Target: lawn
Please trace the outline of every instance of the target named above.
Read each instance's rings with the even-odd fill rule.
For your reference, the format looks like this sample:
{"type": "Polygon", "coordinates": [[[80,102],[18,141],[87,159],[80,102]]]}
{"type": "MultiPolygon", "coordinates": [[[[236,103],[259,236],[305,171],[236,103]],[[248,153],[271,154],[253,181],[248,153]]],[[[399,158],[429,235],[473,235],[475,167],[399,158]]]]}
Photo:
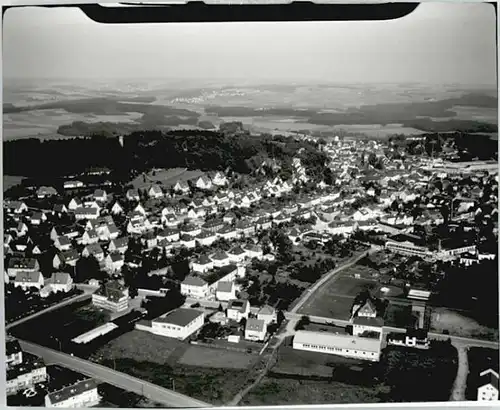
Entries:
{"type": "Polygon", "coordinates": [[[384,388],[379,385],[375,387],[369,387],[355,386],[343,383],[323,381],[311,381],[284,379],[265,377],[260,383],[245,396],[240,405],[251,406],[287,405],[341,404],[366,403],[377,403],[381,402],[379,396],[380,392],[384,392],[384,388]]]}
{"type": "Polygon", "coordinates": [[[202,171],[194,170],[187,170],[184,168],[174,168],[172,169],[168,169],[152,171],[146,174],[145,181],[143,175],[140,175],[134,179],[131,183],[136,189],[148,189],[151,185],[158,184],[162,185],[164,187],[169,188],[174,185],[178,181],[186,181],[204,174],[202,171]]]}
{"type": "Polygon", "coordinates": [[[473,347],[468,349],[467,356],[469,373],[467,378],[466,399],[474,402],[477,398],[477,389],[479,386],[479,380],[481,372],[490,368],[494,370],[498,371],[499,361],[499,350],[495,349],[473,347]]]}
{"type": "Polygon", "coordinates": [[[329,317],[346,320],[350,318],[350,311],[352,303],[356,295],[365,289],[371,289],[377,286],[377,283],[372,280],[358,279],[345,275],[343,275],[328,282],[317,290],[314,296],[309,299],[299,310],[299,313],[314,316],[329,317]]]}
{"type": "Polygon", "coordinates": [[[139,362],[148,361],[153,363],[162,364],[170,362],[170,358],[175,361],[173,357],[174,353],[176,357],[182,355],[189,346],[181,341],[175,339],[159,336],[140,330],[134,330],[115,339],[95,352],[92,356],[92,360],[97,360],[101,357],[105,359],[132,359],[139,362]]]}
{"type": "Polygon", "coordinates": [[[471,318],[463,315],[456,311],[446,308],[435,308],[432,313],[431,320],[431,331],[441,333],[446,330],[452,335],[464,337],[487,339],[487,340],[498,341],[499,339],[498,329],[493,329],[479,324],[478,322],[471,318]]]}
{"type": "Polygon", "coordinates": [[[384,318],[384,322],[385,326],[403,328],[412,327],[416,319],[412,316],[412,309],[411,305],[403,305],[391,303],[387,306],[384,318]]]}
{"type": "Polygon", "coordinates": [[[246,369],[252,365],[255,362],[256,356],[251,354],[237,352],[224,349],[215,348],[215,349],[199,346],[190,346],[178,361],[179,364],[183,365],[215,368],[242,369],[246,369]]]}

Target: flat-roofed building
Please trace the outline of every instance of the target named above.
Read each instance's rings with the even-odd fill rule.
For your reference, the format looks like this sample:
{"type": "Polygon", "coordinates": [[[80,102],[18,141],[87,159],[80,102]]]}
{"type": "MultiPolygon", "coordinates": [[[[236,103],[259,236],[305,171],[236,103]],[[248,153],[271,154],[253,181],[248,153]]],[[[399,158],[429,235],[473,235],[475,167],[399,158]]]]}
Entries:
{"type": "Polygon", "coordinates": [[[157,335],[167,337],[184,340],[201,329],[204,324],[204,313],[196,309],[184,308],[180,308],[174,310],[151,321],[141,321],[136,324],[136,328],[140,330],[144,330],[157,335]]]}
{"type": "Polygon", "coordinates": [[[380,339],[376,339],[324,332],[307,331],[301,330],[296,332],[293,341],[293,348],[296,349],[324,353],[365,360],[374,361],[379,361],[380,357],[381,343],[380,339]]]}

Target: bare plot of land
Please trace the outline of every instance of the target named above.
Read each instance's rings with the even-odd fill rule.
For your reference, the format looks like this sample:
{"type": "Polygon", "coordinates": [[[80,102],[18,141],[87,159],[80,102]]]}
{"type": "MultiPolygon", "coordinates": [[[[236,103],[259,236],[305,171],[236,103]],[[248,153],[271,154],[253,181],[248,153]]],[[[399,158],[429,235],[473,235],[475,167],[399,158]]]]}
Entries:
{"type": "Polygon", "coordinates": [[[115,339],[97,351],[92,357],[97,358],[102,357],[108,359],[133,359],[139,362],[145,361],[163,364],[175,353],[179,354],[185,350],[189,345],[178,340],[170,338],[159,336],[144,331],[134,330],[115,339]]]}
{"type": "Polygon", "coordinates": [[[463,337],[480,338],[497,341],[499,336],[498,329],[492,329],[481,325],[473,319],[465,316],[456,311],[445,308],[435,308],[431,317],[431,330],[440,333],[447,330],[450,334],[463,337]]]}
{"type": "Polygon", "coordinates": [[[365,289],[371,289],[377,286],[377,283],[372,280],[360,279],[348,276],[344,275],[326,283],[299,309],[299,313],[315,316],[329,317],[346,320],[350,318],[350,309],[355,296],[365,289]]]}
{"type": "Polygon", "coordinates": [[[179,364],[193,366],[216,368],[245,369],[251,366],[257,356],[254,355],[216,348],[215,349],[198,346],[190,346],[178,361],[179,364]]]}

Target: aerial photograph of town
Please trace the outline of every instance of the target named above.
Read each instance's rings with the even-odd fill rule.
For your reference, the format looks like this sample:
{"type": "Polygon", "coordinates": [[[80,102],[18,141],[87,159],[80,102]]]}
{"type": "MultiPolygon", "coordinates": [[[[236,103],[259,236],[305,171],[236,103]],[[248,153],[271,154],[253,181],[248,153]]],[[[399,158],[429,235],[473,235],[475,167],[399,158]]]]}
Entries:
{"type": "Polygon", "coordinates": [[[4,14],[3,29],[3,236],[6,399],[8,407],[182,408],[445,402],[499,401],[498,172],[498,113],[495,9],[487,3],[422,3],[406,16],[394,20],[257,23],[100,24],[90,19],[79,8],[11,8],[4,14]]]}

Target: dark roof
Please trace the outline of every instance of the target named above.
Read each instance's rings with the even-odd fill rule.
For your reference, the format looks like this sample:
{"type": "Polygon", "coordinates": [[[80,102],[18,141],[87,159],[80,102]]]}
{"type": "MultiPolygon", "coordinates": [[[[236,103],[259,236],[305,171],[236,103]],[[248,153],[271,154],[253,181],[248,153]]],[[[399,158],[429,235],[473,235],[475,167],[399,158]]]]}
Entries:
{"type": "Polygon", "coordinates": [[[59,390],[52,392],[48,394],[49,399],[52,404],[62,402],[70,398],[81,394],[99,387],[96,381],[92,379],[87,379],[83,380],[59,390]]]}
{"type": "Polygon", "coordinates": [[[372,318],[374,317],[358,317],[360,316],[353,318],[353,324],[355,325],[370,326],[377,327],[381,327],[385,324],[382,318],[378,317],[372,318]]]}
{"type": "Polygon", "coordinates": [[[15,282],[19,282],[38,283],[40,279],[41,273],[39,272],[18,272],[15,278],[15,282]]]}
{"type": "Polygon", "coordinates": [[[235,255],[239,255],[247,253],[243,250],[241,246],[237,245],[239,246],[236,246],[229,251],[230,254],[235,255]]]}
{"type": "Polygon", "coordinates": [[[264,330],[265,325],[265,321],[263,320],[253,319],[251,318],[247,320],[245,330],[248,331],[256,331],[260,332],[264,330]]]}
{"type": "Polygon", "coordinates": [[[221,281],[220,283],[219,281],[217,288],[217,292],[231,292],[233,288],[233,282],[227,281],[221,281]]]}
{"type": "Polygon", "coordinates": [[[179,308],[168,313],[164,316],[162,316],[154,320],[154,321],[158,322],[167,323],[179,326],[185,326],[192,322],[198,317],[204,313],[195,309],[179,308]]]}
{"type": "Polygon", "coordinates": [[[9,268],[18,269],[36,269],[37,267],[37,260],[33,258],[11,258],[9,261],[9,268]]]}
{"type": "Polygon", "coordinates": [[[479,379],[479,387],[484,386],[490,384],[498,390],[499,390],[499,379],[498,375],[494,373],[491,369],[488,369],[489,371],[484,372],[483,377],[482,375],[479,379]]]}
{"type": "Polygon", "coordinates": [[[182,283],[182,284],[186,285],[197,286],[202,286],[206,285],[207,282],[201,278],[200,278],[196,276],[187,276],[182,283]]]}
{"type": "Polygon", "coordinates": [[[124,292],[126,288],[117,281],[110,281],[105,284],[98,290],[98,294],[107,297],[108,300],[115,302],[125,296],[124,292]]]}
{"type": "Polygon", "coordinates": [[[44,363],[43,359],[28,353],[23,353],[23,363],[19,365],[13,367],[7,370],[7,380],[11,380],[16,378],[21,375],[29,373],[36,369],[39,369],[45,367],[45,363],[44,363]]]}
{"type": "Polygon", "coordinates": [[[94,255],[103,253],[103,251],[100,245],[96,243],[97,244],[90,244],[85,247],[90,255],[94,255]]]}
{"type": "Polygon", "coordinates": [[[248,300],[238,300],[234,299],[236,300],[230,300],[228,305],[228,309],[237,310],[241,312],[244,312],[249,304],[248,300]]]}
{"type": "Polygon", "coordinates": [[[112,242],[116,248],[120,248],[123,247],[128,246],[129,237],[122,237],[120,238],[119,238],[112,240],[112,242]]]}
{"type": "Polygon", "coordinates": [[[21,347],[17,339],[9,338],[7,339],[6,340],[6,355],[9,356],[17,353],[22,351],[21,347]]]}
{"type": "Polygon", "coordinates": [[[220,251],[218,251],[210,258],[218,260],[223,260],[228,259],[228,255],[224,252],[220,251]]]}
{"type": "Polygon", "coordinates": [[[59,254],[59,257],[61,261],[70,261],[79,259],[79,255],[77,251],[73,249],[72,250],[66,251],[59,254]]]}
{"type": "Polygon", "coordinates": [[[70,283],[71,279],[71,277],[68,273],[62,272],[54,272],[51,277],[50,279],[50,283],[55,284],[66,284],[70,283]]]}
{"type": "Polygon", "coordinates": [[[67,236],[63,235],[57,238],[57,240],[61,246],[70,245],[71,243],[71,242],[67,236]]]}

